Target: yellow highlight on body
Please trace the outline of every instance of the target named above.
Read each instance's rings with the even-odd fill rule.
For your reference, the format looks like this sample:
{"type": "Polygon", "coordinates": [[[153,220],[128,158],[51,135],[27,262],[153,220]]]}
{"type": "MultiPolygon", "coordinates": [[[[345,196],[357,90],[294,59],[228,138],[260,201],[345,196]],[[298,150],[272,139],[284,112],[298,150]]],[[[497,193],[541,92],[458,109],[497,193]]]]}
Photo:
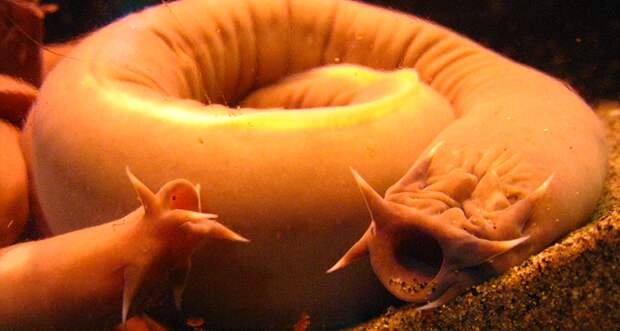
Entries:
{"type": "Polygon", "coordinates": [[[89,77],[84,80],[84,84],[105,84],[107,88],[100,89],[101,96],[109,102],[122,103],[127,111],[136,112],[145,116],[184,125],[207,127],[225,126],[229,127],[251,127],[256,130],[292,130],[349,126],[372,121],[400,110],[395,104],[402,104],[404,99],[409,98],[415,93],[419,93],[420,82],[417,73],[410,69],[402,69],[397,71],[387,72],[375,71],[352,65],[341,65],[322,69],[321,75],[327,75],[335,78],[343,77],[352,78],[362,87],[368,86],[380,80],[392,82],[393,88],[387,90],[364,103],[333,107],[318,107],[311,110],[274,108],[270,109],[242,108],[235,109],[216,104],[204,106],[196,103],[179,103],[177,99],[170,98],[170,102],[143,97],[134,93],[129,93],[110,82],[99,81],[89,77]]]}
{"type": "Polygon", "coordinates": [[[0,255],[0,274],[12,274],[18,271],[28,267],[28,262],[31,255],[31,251],[32,249],[28,246],[22,245],[10,249],[2,255],[0,255]]]}

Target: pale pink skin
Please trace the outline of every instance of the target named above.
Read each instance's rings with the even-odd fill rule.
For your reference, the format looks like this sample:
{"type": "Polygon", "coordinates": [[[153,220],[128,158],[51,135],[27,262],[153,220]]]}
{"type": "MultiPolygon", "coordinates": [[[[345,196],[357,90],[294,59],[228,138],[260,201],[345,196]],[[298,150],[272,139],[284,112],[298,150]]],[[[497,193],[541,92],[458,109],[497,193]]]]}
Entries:
{"type": "MultiPolygon", "coordinates": [[[[152,183],[179,177],[197,178],[211,189],[202,198],[228,225],[257,240],[255,248],[202,253],[202,269],[209,269],[211,289],[252,317],[299,316],[288,300],[292,297],[313,309],[351,305],[347,312],[336,312],[346,322],[364,308],[372,289],[368,267],[320,277],[316,270],[326,268],[369,224],[351,176],[344,171],[321,173],[316,196],[303,201],[314,208],[290,230],[285,227],[298,207],[296,196],[264,194],[252,179],[270,180],[277,194],[292,189],[304,193],[308,181],[287,182],[295,167],[262,178],[259,171],[224,177],[218,171],[227,171],[228,162],[214,162],[206,168],[188,169],[171,165],[203,163],[223,157],[217,153],[205,156],[187,146],[203,128],[169,129],[168,124],[126,113],[113,101],[102,101],[89,83],[91,59],[96,55],[109,76],[125,74],[138,81],[144,77],[132,73],[149,74],[171,95],[191,96],[196,86],[174,85],[177,72],[152,70],[170,62],[186,60],[167,48],[168,42],[197,53],[205,50],[189,47],[189,41],[200,40],[217,25],[224,37],[209,33],[209,38],[233,38],[227,14],[234,13],[256,46],[225,58],[221,66],[206,66],[205,87],[220,73],[223,89],[208,90],[208,97],[217,101],[240,98],[251,87],[267,85],[294,72],[300,72],[331,62],[355,63],[378,69],[414,68],[423,81],[450,101],[456,119],[445,124],[439,134],[426,132],[423,125],[434,123],[432,115],[423,118],[422,128],[407,155],[391,155],[390,162],[415,163],[409,172],[381,197],[360,176],[353,172],[373,219],[369,231],[331,271],[368,253],[379,280],[398,298],[433,307],[446,301],[471,284],[514,266],[585,222],[601,192],[606,163],[604,128],[583,100],[561,82],[502,57],[450,31],[413,17],[352,2],[312,1],[243,1],[218,4],[187,0],[127,18],[87,39],[73,54],[84,61],[63,61],[42,90],[44,96],[35,108],[25,135],[35,181],[45,216],[60,230],[98,222],[132,206],[120,175],[126,164],[136,165],[152,183]],[[277,229],[299,238],[276,250],[276,241],[265,239],[277,229]],[[261,288],[274,283],[296,295],[264,297],[261,288]],[[57,128],[80,118],[81,135],[66,129],[71,138],[63,140],[57,128]],[[291,284],[289,273],[312,280],[313,288],[291,284]],[[154,26],[170,33],[165,43],[155,34],[140,34],[154,26]],[[106,123],[116,123],[123,136],[99,129],[106,123]],[[232,182],[243,199],[225,199],[232,182]],[[278,261],[303,261],[281,273],[278,261]],[[68,103],[61,91],[72,90],[80,102],[68,103]],[[80,203],[69,215],[65,203],[79,197],[80,203]],[[162,53],[137,53],[137,49],[161,47],[162,53]],[[272,310],[255,312],[242,309],[265,306],[265,300],[272,310]],[[338,223],[339,212],[356,218],[338,223]],[[76,144],[80,139],[96,141],[97,146],[76,144]],[[421,283],[434,283],[435,291],[415,283],[413,277],[421,283]],[[159,144],[155,150],[144,149],[151,140],[159,144]],[[245,73],[236,82],[227,74],[245,73]],[[247,290],[223,286],[232,282],[247,290]],[[95,113],[98,119],[93,123],[85,122],[95,113]],[[231,264],[231,257],[246,264],[231,264]],[[192,21],[200,13],[205,19],[192,21]],[[108,199],[112,192],[121,198],[108,199]],[[140,128],[135,123],[153,124],[140,128]],[[67,117],[57,115],[68,109],[67,117]],[[460,254],[467,249],[474,254],[460,254]]],[[[110,253],[76,254],[65,252],[73,246],[70,234],[37,243],[18,245],[15,249],[48,251],[47,244],[74,260],[90,259],[101,280],[98,293],[84,293],[82,287],[61,294],[58,281],[46,284],[55,295],[50,297],[53,307],[67,312],[49,317],[61,321],[80,310],[79,299],[120,298],[122,277],[113,271],[126,263],[124,251],[133,252],[114,236],[104,237],[110,241],[110,253]]],[[[405,172],[400,166],[360,169],[352,163],[380,192],[405,172]]],[[[68,276],[59,265],[46,265],[43,272],[34,268],[35,264],[23,264],[23,272],[30,272],[44,282],[49,272],[62,281],[68,276]]],[[[91,233],[112,232],[111,224],[84,230],[73,237],[93,245],[91,233]]],[[[256,321],[230,311],[222,321],[236,326],[256,321]]],[[[136,88],[135,95],[161,101],[162,96],[149,89],[136,88]]],[[[302,165],[325,160],[300,152],[302,165]]],[[[207,302],[211,298],[197,290],[193,303],[207,302]]],[[[269,155],[261,155],[247,164],[263,164],[269,155]]],[[[217,106],[205,107],[190,104],[202,111],[222,111],[217,106]]],[[[35,291],[13,295],[27,302],[35,291]]],[[[32,305],[32,314],[46,312],[48,308],[32,305]]],[[[0,306],[15,321],[15,308],[0,306]]],[[[335,156],[336,161],[349,156],[349,151],[335,156]]],[[[268,174],[272,163],[259,169],[268,174]]],[[[176,251],[176,243],[168,243],[171,252],[176,251]]],[[[126,81],[118,85],[127,88],[134,86],[126,81]]],[[[170,102],[184,108],[188,102],[170,102]]],[[[139,256],[150,261],[153,255],[139,256]]],[[[163,277],[155,271],[150,277],[163,277]]]]}
{"type": "MultiPolygon", "coordinates": [[[[21,234],[27,222],[29,205],[28,202],[28,184],[26,166],[19,143],[19,129],[11,124],[0,119],[0,162],[0,248],[8,245],[14,243],[21,234]]],[[[0,90],[0,104],[3,100],[8,99],[0,90]]]]}
{"type": "Polygon", "coordinates": [[[248,241],[213,220],[217,215],[200,213],[199,187],[181,179],[170,181],[155,195],[130,173],[127,172],[142,205],[132,213],[118,220],[42,240],[17,244],[0,250],[0,329],[40,329],[79,330],[96,329],[126,320],[133,300],[143,290],[147,296],[154,283],[164,281],[169,284],[178,308],[191,263],[189,258],[205,239],[219,238],[240,241],[248,241]]]}

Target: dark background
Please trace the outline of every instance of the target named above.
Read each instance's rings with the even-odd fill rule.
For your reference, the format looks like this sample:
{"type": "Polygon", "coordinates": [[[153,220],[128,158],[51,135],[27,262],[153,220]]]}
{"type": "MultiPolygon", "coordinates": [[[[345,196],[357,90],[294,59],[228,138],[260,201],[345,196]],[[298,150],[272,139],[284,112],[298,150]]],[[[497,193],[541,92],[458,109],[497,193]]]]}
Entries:
{"type": "MultiPolygon", "coordinates": [[[[455,1],[450,0],[366,0],[366,2],[404,11],[438,22],[520,62],[528,64],[553,75],[569,83],[590,102],[602,99],[620,100],[620,13],[620,0],[599,1],[543,0],[538,1],[506,0],[455,1]]],[[[75,36],[92,30],[140,8],[161,2],[156,0],[45,0],[44,3],[52,2],[59,5],[59,10],[46,18],[47,42],[65,41],[75,36]]]]}

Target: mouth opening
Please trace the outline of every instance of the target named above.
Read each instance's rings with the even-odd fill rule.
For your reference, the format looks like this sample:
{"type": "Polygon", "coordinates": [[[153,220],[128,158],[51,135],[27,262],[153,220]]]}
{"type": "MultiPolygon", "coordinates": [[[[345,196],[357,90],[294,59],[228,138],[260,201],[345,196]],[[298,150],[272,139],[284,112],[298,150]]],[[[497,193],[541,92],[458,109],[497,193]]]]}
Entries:
{"type": "Polygon", "coordinates": [[[439,272],[443,261],[443,253],[438,241],[431,236],[415,230],[409,230],[402,232],[402,239],[396,244],[394,252],[396,261],[404,268],[411,273],[420,284],[424,286],[432,281],[439,272]]]}

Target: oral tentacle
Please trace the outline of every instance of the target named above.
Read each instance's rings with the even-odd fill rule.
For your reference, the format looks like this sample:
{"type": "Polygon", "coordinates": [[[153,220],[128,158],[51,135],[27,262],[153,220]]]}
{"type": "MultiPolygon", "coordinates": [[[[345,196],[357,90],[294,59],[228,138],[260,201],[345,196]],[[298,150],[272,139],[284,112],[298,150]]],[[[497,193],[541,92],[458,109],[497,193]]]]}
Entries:
{"type": "Polygon", "coordinates": [[[331,273],[338,270],[343,268],[356,261],[368,255],[369,254],[368,245],[373,236],[374,228],[374,224],[371,223],[369,227],[363,235],[342,257],[330,268],[325,273],[331,273]]]}
{"type": "Polygon", "coordinates": [[[197,199],[197,210],[198,212],[202,212],[201,194],[201,188],[200,184],[196,184],[195,186],[195,190],[197,199]]]}
{"type": "Polygon", "coordinates": [[[363,178],[354,168],[350,168],[351,172],[360,191],[363,197],[364,202],[373,222],[382,222],[385,217],[382,214],[388,211],[385,200],[381,196],[381,195],[374,190],[363,178]]]}
{"type": "Polygon", "coordinates": [[[190,210],[175,209],[167,212],[165,217],[172,219],[177,219],[184,224],[187,222],[196,223],[205,219],[214,220],[218,218],[218,215],[215,214],[198,212],[190,210]]]}
{"type": "Polygon", "coordinates": [[[160,204],[159,200],[151,190],[135,176],[133,174],[127,166],[126,168],[126,173],[144,209],[145,217],[152,217],[160,212],[160,204]]]}
{"type": "Polygon", "coordinates": [[[461,276],[457,278],[455,282],[453,282],[442,291],[440,295],[429,298],[427,303],[416,308],[416,310],[420,311],[432,309],[439,307],[448,302],[459,295],[464,289],[469,287],[475,284],[478,280],[477,278],[472,276],[467,273],[461,273],[461,276]]]}
{"type": "Polygon", "coordinates": [[[221,239],[234,241],[241,242],[248,242],[250,240],[233,231],[219,223],[206,218],[198,222],[187,222],[182,225],[183,229],[190,233],[196,235],[200,235],[204,239],[221,239]]]}
{"type": "Polygon", "coordinates": [[[516,239],[503,241],[495,241],[478,238],[464,231],[459,231],[460,233],[455,236],[437,238],[441,243],[447,270],[457,270],[480,265],[500,255],[505,253],[526,241],[530,237],[524,236],[516,239]]]}

